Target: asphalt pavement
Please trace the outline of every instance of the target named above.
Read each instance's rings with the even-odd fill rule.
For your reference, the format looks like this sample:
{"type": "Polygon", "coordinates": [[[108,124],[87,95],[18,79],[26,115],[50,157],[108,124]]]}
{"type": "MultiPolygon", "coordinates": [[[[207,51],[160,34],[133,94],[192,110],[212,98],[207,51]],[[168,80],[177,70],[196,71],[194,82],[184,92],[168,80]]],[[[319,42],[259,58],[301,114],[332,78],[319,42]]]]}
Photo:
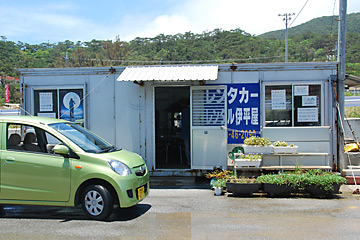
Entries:
{"type": "Polygon", "coordinates": [[[345,99],[345,106],[348,107],[360,106],[360,96],[346,96],[345,99]]]}
{"type": "Polygon", "coordinates": [[[262,195],[251,197],[234,197],[230,195],[214,196],[214,192],[208,188],[208,183],[201,181],[189,182],[185,180],[175,180],[170,187],[168,182],[159,180],[157,184],[153,182],[149,196],[136,206],[128,209],[115,210],[108,221],[103,222],[87,220],[79,209],[46,207],[22,207],[6,206],[4,211],[0,217],[0,239],[162,239],[358,239],[360,231],[360,195],[351,194],[356,187],[347,185],[341,187],[342,194],[337,195],[331,199],[319,199],[307,197],[271,198],[262,195]]]}

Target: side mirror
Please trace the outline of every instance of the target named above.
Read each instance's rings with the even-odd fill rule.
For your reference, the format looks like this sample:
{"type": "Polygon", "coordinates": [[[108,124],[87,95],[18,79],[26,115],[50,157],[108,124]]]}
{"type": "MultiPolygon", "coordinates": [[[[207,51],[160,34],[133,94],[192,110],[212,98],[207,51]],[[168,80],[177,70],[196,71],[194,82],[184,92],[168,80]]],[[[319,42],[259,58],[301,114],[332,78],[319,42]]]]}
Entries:
{"type": "Polygon", "coordinates": [[[69,156],[69,148],[67,146],[63,145],[56,145],[55,147],[54,145],[53,151],[55,154],[59,154],[65,156],[69,156]]]}

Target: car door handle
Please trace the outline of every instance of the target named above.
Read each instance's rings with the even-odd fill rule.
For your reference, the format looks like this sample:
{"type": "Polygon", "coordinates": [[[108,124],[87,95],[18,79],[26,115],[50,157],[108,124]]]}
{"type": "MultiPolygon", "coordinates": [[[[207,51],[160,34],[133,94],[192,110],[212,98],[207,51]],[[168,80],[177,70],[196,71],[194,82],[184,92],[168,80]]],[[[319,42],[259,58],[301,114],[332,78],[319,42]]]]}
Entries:
{"type": "Polygon", "coordinates": [[[15,163],[15,158],[11,157],[7,157],[5,160],[6,163],[15,163]]]}

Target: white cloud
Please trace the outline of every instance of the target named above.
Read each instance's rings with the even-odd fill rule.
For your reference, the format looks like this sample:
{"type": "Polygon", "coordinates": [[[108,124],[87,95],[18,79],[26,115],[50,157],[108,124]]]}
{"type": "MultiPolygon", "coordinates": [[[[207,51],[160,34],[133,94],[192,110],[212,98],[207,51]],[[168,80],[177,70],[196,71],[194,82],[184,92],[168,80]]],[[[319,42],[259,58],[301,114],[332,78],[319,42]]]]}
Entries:
{"type": "MultiPolygon", "coordinates": [[[[179,3],[169,10],[168,14],[151,19],[149,19],[138,29],[125,37],[126,40],[130,40],[137,36],[144,37],[153,37],[159,34],[170,34],[183,33],[189,31],[196,33],[200,33],[207,30],[210,31],[217,28],[227,30],[239,28],[251,34],[258,35],[266,32],[285,28],[285,24],[278,15],[286,13],[294,13],[296,14],[291,21],[295,19],[291,26],[296,26],[317,17],[336,15],[338,14],[338,2],[326,0],[315,0],[311,1],[303,0],[254,0],[250,1],[240,0],[186,0],[179,3]],[[305,9],[301,10],[305,4],[305,9]],[[301,11],[300,15],[297,14],[301,11]]],[[[348,12],[360,12],[360,1],[356,0],[348,0],[348,12]]]]}
{"type": "Polygon", "coordinates": [[[74,6],[62,4],[58,5],[51,4],[40,8],[38,6],[28,7],[2,7],[2,14],[7,17],[0,19],[0,23],[2,27],[2,35],[3,35],[12,40],[28,42],[29,38],[32,43],[48,42],[46,41],[55,42],[67,40],[76,41],[77,39],[82,40],[92,39],[91,36],[100,36],[104,38],[108,35],[102,31],[103,28],[90,20],[79,17],[73,14],[74,6]],[[26,40],[22,38],[26,35],[26,40]]]}
{"type": "MultiPolygon", "coordinates": [[[[154,11],[137,6],[131,9],[124,9],[114,0],[113,5],[122,11],[112,11],[112,16],[108,13],[107,8],[95,9],[96,4],[81,4],[85,1],[68,2],[64,0],[60,1],[41,1],[27,5],[16,5],[17,0],[13,0],[14,4],[9,4],[0,3],[1,15],[0,22],[2,35],[13,41],[23,41],[28,43],[57,42],[66,40],[77,41],[89,41],[93,39],[114,39],[118,34],[122,40],[129,41],[137,37],[153,37],[160,34],[173,34],[189,32],[200,33],[204,31],[211,31],[217,28],[227,30],[239,28],[251,34],[257,35],[269,31],[283,29],[285,26],[278,14],[289,13],[298,13],[307,1],[307,4],[292,26],[298,25],[317,17],[334,15],[338,14],[339,0],[328,0],[244,0],[194,0],[172,1],[165,3],[151,0],[165,8],[160,11],[154,11]]],[[[348,0],[348,13],[355,12],[360,12],[360,0],[348,0]]]]}

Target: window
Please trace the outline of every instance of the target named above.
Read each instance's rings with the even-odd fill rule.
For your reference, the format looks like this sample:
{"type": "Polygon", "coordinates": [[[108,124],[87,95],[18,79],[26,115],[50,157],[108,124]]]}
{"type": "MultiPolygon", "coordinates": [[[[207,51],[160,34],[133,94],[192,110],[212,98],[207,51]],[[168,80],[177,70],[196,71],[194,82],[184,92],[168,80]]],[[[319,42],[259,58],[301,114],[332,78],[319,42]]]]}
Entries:
{"type": "Polygon", "coordinates": [[[110,152],[120,150],[106,142],[91,132],[75,124],[71,123],[56,123],[48,125],[66,137],[85,151],[93,153],[99,153],[110,152]]]}
{"type": "Polygon", "coordinates": [[[321,124],[320,100],[321,100],[321,85],[294,85],[294,120],[295,118],[294,125],[297,126],[320,126],[321,124]]]}
{"type": "Polygon", "coordinates": [[[81,88],[76,88],[72,89],[50,89],[34,90],[34,115],[37,116],[47,117],[54,118],[58,118],[73,122],[78,124],[84,127],[84,116],[85,118],[84,109],[84,90],[81,88]]]}
{"type": "Polygon", "coordinates": [[[266,86],[265,89],[265,126],[270,127],[276,126],[283,127],[292,126],[292,86],[266,86]]]}
{"type": "Polygon", "coordinates": [[[25,125],[17,124],[9,124],[8,127],[8,141],[7,148],[9,149],[20,150],[36,152],[42,152],[42,150],[39,146],[38,144],[36,131],[34,127],[25,125]]]}
{"type": "Polygon", "coordinates": [[[41,116],[45,117],[58,118],[58,106],[57,102],[58,102],[57,98],[58,95],[57,90],[35,90],[34,93],[34,104],[35,116],[41,116]]]}
{"type": "Polygon", "coordinates": [[[317,84],[317,85],[294,84],[292,85],[287,85],[265,86],[265,126],[270,127],[281,127],[304,126],[321,126],[321,85],[317,84]]]}
{"type": "Polygon", "coordinates": [[[52,151],[53,147],[57,144],[63,144],[61,141],[49,133],[39,128],[27,125],[19,124],[8,124],[7,132],[8,132],[7,150],[24,151],[42,153],[53,153],[52,151]]]}

